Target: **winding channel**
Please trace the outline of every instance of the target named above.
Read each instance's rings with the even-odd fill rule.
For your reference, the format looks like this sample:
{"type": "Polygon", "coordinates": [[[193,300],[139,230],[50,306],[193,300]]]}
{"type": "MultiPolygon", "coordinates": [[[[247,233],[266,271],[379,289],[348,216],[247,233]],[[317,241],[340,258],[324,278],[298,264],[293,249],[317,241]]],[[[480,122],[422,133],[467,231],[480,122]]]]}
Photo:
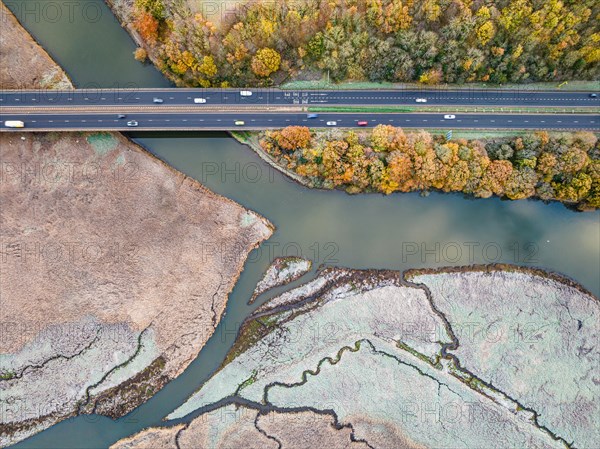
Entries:
{"type": "MultiPolygon", "coordinates": [[[[82,416],[61,423],[15,446],[19,448],[105,448],[117,440],[149,426],[161,425],[162,418],[187,399],[217,368],[233,343],[240,322],[267,299],[262,298],[250,307],[247,303],[257,282],[273,257],[298,254],[313,260],[315,266],[326,264],[357,268],[384,268],[398,270],[413,268],[500,262],[539,267],[558,272],[575,279],[596,295],[600,293],[600,212],[575,213],[558,204],[547,204],[537,201],[508,202],[497,199],[475,200],[456,195],[432,194],[425,198],[417,194],[350,196],[340,192],[309,190],[294,183],[268,166],[248,148],[223,133],[135,133],[129,137],[177,169],[198,180],[214,191],[230,198],[268,218],[278,228],[272,238],[252,254],[229,300],[226,315],[200,355],[179,378],[170,383],[149,401],[124,418],[116,421],[100,416],[82,416]]],[[[133,59],[134,44],[102,0],[90,0],[101,13],[95,22],[80,20],[76,12],[73,21],[66,13],[57,21],[37,20],[34,14],[24,17],[20,10],[26,1],[15,0],[5,2],[28,30],[70,76],[77,87],[160,87],[170,85],[153,67],[141,65],[133,59]]],[[[315,271],[287,287],[292,287],[313,277],[315,271]]]]}

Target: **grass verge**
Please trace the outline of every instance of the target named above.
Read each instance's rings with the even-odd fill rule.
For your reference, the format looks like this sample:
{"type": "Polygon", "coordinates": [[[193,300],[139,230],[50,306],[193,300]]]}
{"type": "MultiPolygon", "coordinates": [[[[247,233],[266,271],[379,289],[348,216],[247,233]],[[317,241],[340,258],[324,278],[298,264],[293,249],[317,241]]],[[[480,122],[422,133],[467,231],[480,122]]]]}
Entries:
{"type": "Polygon", "coordinates": [[[526,84],[512,84],[496,85],[483,83],[461,84],[443,84],[430,86],[416,83],[366,82],[354,82],[350,81],[339,83],[328,82],[325,77],[320,80],[306,81],[293,81],[282,84],[279,88],[287,90],[314,89],[342,90],[359,89],[421,89],[425,90],[430,89],[478,89],[501,90],[515,90],[566,91],[578,91],[595,92],[600,90],[600,83],[597,81],[578,81],[558,82],[545,82],[526,84]]]}

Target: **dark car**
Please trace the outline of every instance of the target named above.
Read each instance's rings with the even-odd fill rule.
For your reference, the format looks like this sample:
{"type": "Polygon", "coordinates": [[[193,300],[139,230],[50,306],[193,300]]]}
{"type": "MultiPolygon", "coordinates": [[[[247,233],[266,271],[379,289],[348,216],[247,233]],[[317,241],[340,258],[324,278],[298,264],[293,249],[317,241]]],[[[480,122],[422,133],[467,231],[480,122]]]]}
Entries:
{"type": "Polygon", "coordinates": [[[307,119],[314,119],[319,117],[319,115],[315,113],[312,113],[307,115],[307,119]]]}
{"type": "Polygon", "coordinates": [[[118,114],[118,119],[122,119],[126,118],[126,115],[124,114],[118,114]]]}
{"type": "Polygon", "coordinates": [[[595,93],[591,93],[590,96],[592,98],[597,98],[597,94],[595,93]]]}

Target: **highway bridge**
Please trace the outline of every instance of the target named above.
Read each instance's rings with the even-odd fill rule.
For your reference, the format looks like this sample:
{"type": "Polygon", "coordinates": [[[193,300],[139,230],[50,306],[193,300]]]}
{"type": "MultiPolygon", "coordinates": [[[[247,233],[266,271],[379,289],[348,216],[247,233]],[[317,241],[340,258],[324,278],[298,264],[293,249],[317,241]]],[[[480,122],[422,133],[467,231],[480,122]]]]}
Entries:
{"type": "Polygon", "coordinates": [[[60,91],[48,90],[0,91],[0,121],[17,120],[25,122],[25,128],[14,129],[2,127],[2,131],[145,130],[216,130],[277,128],[293,125],[316,127],[334,126],[343,127],[357,127],[360,121],[369,126],[388,124],[407,128],[454,129],[519,129],[600,130],[600,99],[584,92],[561,92],[490,90],[442,90],[323,90],[291,91],[275,89],[251,89],[251,95],[242,95],[242,89],[171,89],[91,89],[60,91]],[[436,107],[449,111],[454,107],[497,107],[523,108],[524,113],[482,113],[432,112],[436,107]],[[354,113],[326,111],[311,119],[307,114],[311,107],[356,108],[376,108],[354,113]],[[540,114],[531,108],[553,107],[565,110],[577,108],[580,113],[564,113],[540,114]],[[412,112],[389,112],[391,106],[404,106],[412,112]]]}
{"type": "Polygon", "coordinates": [[[253,94],[249,96],[240,95],[244,89],[197,89],[177,88],[155,89],[116,89],[39,90],[0,91],[0,107],[49,106],[110,106],[108,107],[152,105],[154,97],[163,100],[162,106],[185,106],[194,105],[194,98],[202,98],[206,100],[205,106],[217,105],[226,106],[285,106],[289,105],[322,106],[399,106],[403,105],[418,106],[486,106],[533,107],[600,107],[600,98],[591,97],[592,92],[542,91],[523,88],[515,90],[481,89],[450,90],[441,88],[417,90],[411,89],[381,90],[307,90],[247,89],[253,94]],[[417,99],[426,99],[426,103],[417,102],[417,99]]]}
{"type": "Polygon", "coordinates": [[[306,113],[292,112],[261,113],[257,112],[224,112],[215,113],[181,112],[165,113],[141,112],[126,114],[125,118],[120,119],[114,114],[90,112],[91,113],[15,114],[0,114],[0,120],[20,120],[26,123],[26,128],[3,128],[3,131],[68,131],[101,130],[111,131],[144,130],[230,130],[235,128],[256,130],[297,125],[313,127],[326,127],[327,123],[335,121],[337,127],[357,127],[359,121],[366,121],[368,126],[375,126],[379,124],[388,124],[405,128],[454,129],[513,129],[600,130],[600,116],[587,114],[531,114],[527,115],[509,114],[455,114],[455,119],[445,119],[443,113],[320,113],[317,118],[309,119],[306,113]],[[244,121],[244,126],[236,126],[235,121],[244,121]],[[133,120],[138,124],[134,127],[128,126],[133,120]]]}

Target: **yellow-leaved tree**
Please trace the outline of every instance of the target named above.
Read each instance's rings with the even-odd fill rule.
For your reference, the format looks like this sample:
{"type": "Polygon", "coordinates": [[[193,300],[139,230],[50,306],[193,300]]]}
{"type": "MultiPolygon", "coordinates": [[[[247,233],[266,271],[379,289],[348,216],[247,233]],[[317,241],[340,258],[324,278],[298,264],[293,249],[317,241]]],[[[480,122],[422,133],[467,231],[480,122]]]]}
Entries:
{"type": "Polygon", "coordinates": [[[263,48],[258,51],[252,59],[251,66],[253,72],[258,76],[263,77],[267,77],[278,70],[279,70],[281,63],[281,56],[276,50],[269,48],[263,48]]]}

